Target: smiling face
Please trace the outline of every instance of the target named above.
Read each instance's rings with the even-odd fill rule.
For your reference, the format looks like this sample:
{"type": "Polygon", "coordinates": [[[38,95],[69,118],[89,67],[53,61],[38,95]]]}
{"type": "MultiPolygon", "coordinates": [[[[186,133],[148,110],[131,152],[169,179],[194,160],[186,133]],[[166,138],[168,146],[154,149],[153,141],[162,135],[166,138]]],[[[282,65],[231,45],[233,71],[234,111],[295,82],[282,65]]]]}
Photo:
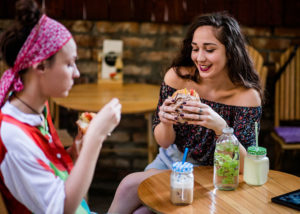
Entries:
{"type": "Polygon", "coordinates": [[[77,48],[75,43],[73,39],[70,39],[58,53],[54,56],[53,63],[46,62],[45,65],[44,71],[41,76],[40,86],[43,94],[48,97],[63,97],[67,96],[74,82],[74,78],[78,78],[80,75],[76,65],[77,53],[77,48]]]}
{"type": "Polygon", "coordinates": [[[211,26],[202,26],[198,28],[194,33],[191,45],[192,45],[191,59],[192,59],[198,70],[201,78],[210,78],[218,75],[222,73],[227,75],[227,63],[226,50],[224,45],[216,38],[215,33],[215,29],[211,26]]]}

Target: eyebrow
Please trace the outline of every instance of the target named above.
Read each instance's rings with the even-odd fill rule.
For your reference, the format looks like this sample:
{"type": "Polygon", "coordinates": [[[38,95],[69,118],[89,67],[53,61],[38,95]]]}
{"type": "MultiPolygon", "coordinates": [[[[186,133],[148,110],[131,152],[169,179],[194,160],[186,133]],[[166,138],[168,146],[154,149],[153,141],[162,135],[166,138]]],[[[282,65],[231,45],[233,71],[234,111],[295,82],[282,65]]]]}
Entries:
{"type": "MultiPolygon", "coordinates": [[[[202,45],[206,46],[211,45],[217,46],[217,44],[213,43],[205,43],[202,45]]],[[[197,45],[198,44],[194,42],[190,43],[193,45],[197,45]]]]}

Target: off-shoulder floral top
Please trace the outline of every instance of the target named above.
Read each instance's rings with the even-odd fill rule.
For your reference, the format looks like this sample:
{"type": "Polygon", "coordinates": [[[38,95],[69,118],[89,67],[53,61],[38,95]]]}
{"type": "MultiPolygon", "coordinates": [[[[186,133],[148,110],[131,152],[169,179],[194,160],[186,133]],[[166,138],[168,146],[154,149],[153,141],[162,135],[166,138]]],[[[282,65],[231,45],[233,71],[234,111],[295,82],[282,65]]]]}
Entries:
{"type": "MultiPolygon", "coordinates": [[[[228,105],[207,100],[200,98],[201,102],[207,104],[225,120],[228,126],[234,128],[234,133],[240,142],[246,149],[250,146],[255,144],[255,120],[258,124],[258,131],[260,128],[260,120],[262,112],[261,106],[255,107],[247,107],[228,105]]],[[[213,130],[197,125],[177,124],[173,126],[176,133],[175,143],[180,151],[183,152],[185,147],[189,147],[189,155],[201,165],[213,165],[213,161],[216,137],[213,130]]],[[[159,108],[163,103],[165,99],[172,95],[177,90],[163,83],[161,85],[159,101],[153,122],[153,130],[160,122],[159,115],[158,117],[159,108]]]]}

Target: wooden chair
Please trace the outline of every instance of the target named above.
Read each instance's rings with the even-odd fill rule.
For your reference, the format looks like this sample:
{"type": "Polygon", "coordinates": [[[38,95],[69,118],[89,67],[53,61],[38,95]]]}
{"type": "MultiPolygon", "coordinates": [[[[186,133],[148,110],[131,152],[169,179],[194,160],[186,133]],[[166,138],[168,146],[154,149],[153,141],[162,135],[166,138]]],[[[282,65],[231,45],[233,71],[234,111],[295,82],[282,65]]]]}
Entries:
{"type": "Polygon", "coordinates": [[[54,120],[54,124],[58,135],[64,147],[67,147],[72,145],[74,140],[72,136],[70,135],[66,129],[60,129],[59,126],[59,120],[57,112],[59,111],[59,110],[55,108],[59,108],[59,106],[55,105],[51,98],[50,98],[48,102],[49,103],[49,107],[51,112],[51,115],[54,120]]]}
{"type": "Polygon", "coordinates": [[[268,71],[266,66],[263,66],[264,61],[262,56],[256,49],[251,46],[247,45],[246,48],[254,65],[255,70],[257,71],[260,77],[262,87],[264,90],[266,85],[267,75],[268,71]]]}
{"type": "MultiPolygon", "coordinates": [[[[279,152],[276,154],[275,163],[275,169],[281,169],[282,163],[282,158],[286,150],[300,150],[300,128],[299,124],[300,118],[300,48],[296,49],[293,47],[289,47],[281,56],[279,65],[276,67],[284,66],[292,53],[294,56],[283,71],[280,76],[275,86],[275,107],[274,120],[275,130],[270,134],[279,148],[279,152]]],[[[279,71],[277,68],[277,74],[279,71]]]]}

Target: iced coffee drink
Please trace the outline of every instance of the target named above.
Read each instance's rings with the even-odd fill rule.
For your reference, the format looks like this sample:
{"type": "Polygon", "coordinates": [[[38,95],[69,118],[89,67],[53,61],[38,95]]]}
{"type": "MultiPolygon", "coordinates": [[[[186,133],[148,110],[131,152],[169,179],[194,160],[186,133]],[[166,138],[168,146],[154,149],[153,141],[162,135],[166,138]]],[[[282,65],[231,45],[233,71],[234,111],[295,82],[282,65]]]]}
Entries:
{"type": "Polygon", "coordinates": [[[193,192],[194,182],[193,169],[193,165],[190,163],[186,162],[182,164],[181,162],[177,162],[173,164],[173,165],[171,177],[171,194],[170,192],[171,198],[171,202],[176,205],[184,205],[191,204],[193,201],[193,192]]]}

